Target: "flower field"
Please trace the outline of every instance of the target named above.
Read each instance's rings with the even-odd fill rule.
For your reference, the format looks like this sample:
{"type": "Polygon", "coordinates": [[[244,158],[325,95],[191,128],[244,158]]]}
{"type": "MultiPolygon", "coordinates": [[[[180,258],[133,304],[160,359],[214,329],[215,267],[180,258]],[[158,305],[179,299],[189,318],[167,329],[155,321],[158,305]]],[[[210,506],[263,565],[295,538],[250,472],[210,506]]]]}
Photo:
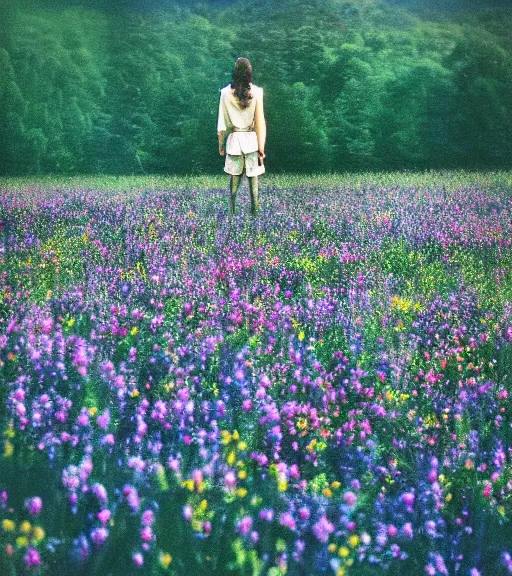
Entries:
{"type": "Polygon", "coordinates": [[[118,180],[46,182],[0,181],[0,575],[222,575],[453,576],[500,576],[512,573],[512,238],[512,175],[446,174],[260,178],[261,209],[255,221],[249,218],[248,184],[241,183],[235,218],[229,221],[226,178],[184,181],[118,180]]]}

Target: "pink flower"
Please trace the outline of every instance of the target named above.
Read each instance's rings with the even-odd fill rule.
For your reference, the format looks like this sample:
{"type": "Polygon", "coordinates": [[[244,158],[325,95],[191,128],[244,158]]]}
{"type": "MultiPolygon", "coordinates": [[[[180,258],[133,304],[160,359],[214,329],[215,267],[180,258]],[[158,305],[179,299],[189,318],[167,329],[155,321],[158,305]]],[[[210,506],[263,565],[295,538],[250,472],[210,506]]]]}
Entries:
{"type": "Polygon", "coordinates": [[[253,521],[252,517],[248,516],[244,516],[237,524],[237,529],[242,535],[246,535],[250,530],[252,526],[253,522],[253,521]]]}
{"type": "Polygon", "coordinates": [[[409,538],[413,538],[413,530],[412,525],[410,522],[406,522],[402,528],[402,530],[403,534],[407,536],[409,538]]]}
{"type": "Polygon", "coordinates": [[[412,507],[414,503],[415,499],[415,496],[413,492],[407,492],[402,495],[402,500],[406,506],[408,511],[412,511],[412,507]]]}
{"type": "Polygon", "coordinates": [[[109,424],[110,420],[110,413],[108,409],[106,409],[103,413],[97,417],[97,423],[99,427],[105,430],[106,430],[109,424]]]}
{"type": "Polygon", "coordinates": [[[109,509],[102,509],[97,515],[97,517],[104,526],[111,518],[111,513],[109,509]]]}
{"type": "Polygon", "coordinates": [[[141,519],[141,523],[145,526],[149,526],[153,523],[154,519],[154,514],[152,510],[150,509],[146,509],[142,514],[141,519]]]}
{"type": "Polygon", "coordinates": [[[352,507],[356,504],[357,500],[357,497],[355,493],[351,491],[346,491],[343,496],[343,498],[345,502],[348,506],[352,507]]]}
{"type": "Polygon", "coordinates": [[[39,514],[42,508],[43,504],[42,499],[37,496],[30,499],[26,501],[26,506],[29,511],[31,515],[35,516],[39,514]]]}
{"type": "Polygon", "coordinates": [[[334,525],[324,516],[322,516],[317,523],[312,526],[312,530],[319,541],[324,543],[328,541],[329,536],[334,530],[334,525]]]}
{"type": "Polygon", "coordinates": [[[289,512],[285,512],[285,513],[280,514],[280,521],[281,525],[285,526],[291,529],[291,530],[295,530],[296,526],[295,521],[292,516],[289,512]]]}
{"type": "Polygon", "coordinates": [[[107,529],[103,527],[99,527],[92,530],[91,535],[91,537],[95,545],[98,546],[105,542],[108,537],[109,533],[107,529]]]}
{"type": "Polygon", "coordinates": [[[141,531],[141,539],[147,542],[151,541],[153,537],[153,534],[150,526],[144,526],[141,531]]]}
{"type": "Polygon", "coordinates": [[[192,519],[193,514],[193,510],[191,506],[190,505],[186,505],[183,509],[183,515],[186,520],[189,521],[192,519]]]}
{"type": "Polygon", "coordinates": [[[224,476],[224,482],[227,486],[231,487],[235,485],[236,483],[236,478],[233,472],[231,471],[224,476]]]}
{"type": "Polygon", "coordinates": [[[32,548],[27,549],[27,553],[24,558],[25,562],[28,566],[39,566],[40,564],[40,557],[39,553],[36,549],[32,548]]]}

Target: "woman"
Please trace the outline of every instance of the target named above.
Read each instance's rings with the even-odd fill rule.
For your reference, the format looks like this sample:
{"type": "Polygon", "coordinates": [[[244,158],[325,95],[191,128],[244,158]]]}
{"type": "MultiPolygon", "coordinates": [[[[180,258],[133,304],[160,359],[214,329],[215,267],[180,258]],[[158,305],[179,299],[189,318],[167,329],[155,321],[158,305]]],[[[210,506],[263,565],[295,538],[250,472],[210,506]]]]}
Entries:
{"type": "Polygon", "coordinates": [[[263,88],[257,86],[252,83],[252,66],[247,58],[238,58],[235,64],[231,82],[220,91],[218,122],[217,126],[219,143],[219,152],[221,156],[226,155],[224,171],[231,175],[230,184],[230,215],[234,215],[236,196],[244,169],[249,181],[251,200],[251,215],[255,216],[258,205],[258,176],[266,171],[263,162],[265,155],[266,126],[263,107],[263,88]],[[226,143],[224,148],[225,132],[229,132],[226,143]]]}

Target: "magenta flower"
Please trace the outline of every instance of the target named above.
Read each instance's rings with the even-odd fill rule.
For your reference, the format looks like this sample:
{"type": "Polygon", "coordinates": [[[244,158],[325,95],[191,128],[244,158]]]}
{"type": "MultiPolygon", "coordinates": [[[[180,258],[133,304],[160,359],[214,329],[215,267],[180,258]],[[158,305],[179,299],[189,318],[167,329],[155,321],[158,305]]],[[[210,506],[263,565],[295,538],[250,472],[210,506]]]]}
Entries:
{"type": "Polygon", "coordinates": [[[343,499],[346,504],[351,507],[355,505],[357,501],[357,497],[355,493],[351,491],[346,491],[343,495],[343,499]]]}
{"type": "Polygon", "coordinates": [[[295,521],[293,517],[289,512],[285,512],[280,514],[280,524],[283,526],[287,527],[291,530],[295,530],[296,526],[296,525],[295,521]]]}
{"type": "Polygon", "coordinates": [[[329,536],[334,530],[334,525],[325,517],[327,516],[322,516],[312,527],[313,532],[319,541],[324,543],[328,541],[329,536]]]}
{"type": "Polygon", "coordinates": [[[109,532],[105,527],[98,527],[100,528],[96,528],[91,531],[91,537],[93,541],[96,546],[101,546],[106,540],[108,538],[109,532]]]}
{"type": "Polygon", "coordinates": [[[97,517],[104,526],[111,518],[111,513],[109,509],[102,509],[97,515],[97,517]]]}
{"type": "Polygon", "coordinates": [[[253,522],[253,521],[252,517],[248,516],[246,516],[239,520],[237,524],[237,529],[241,534],[245,536],[250,530],[252,526],[253,522]]]}
{"type": "Polygon", "coordinates": [[[39,566],[41,561],[39,552],[35,549],[30,547],[27,551],[27,553],[24,558],[25,562],[29,567],[38,566],[39,566]]]}
{"type": "Polygon", "coordinates": [[[43,504],[42,500],[40,497],[36,496],[26,501],[26,506],[32,516],[37,516],[40,512],[42,508],[43,504]]]}

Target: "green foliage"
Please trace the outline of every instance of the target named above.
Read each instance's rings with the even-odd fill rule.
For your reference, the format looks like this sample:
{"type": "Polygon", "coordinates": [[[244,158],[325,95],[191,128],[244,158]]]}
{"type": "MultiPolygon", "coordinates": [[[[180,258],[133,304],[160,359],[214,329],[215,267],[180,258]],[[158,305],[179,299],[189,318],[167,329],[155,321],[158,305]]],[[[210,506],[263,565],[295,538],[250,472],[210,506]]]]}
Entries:
{"type": "Polygon", "coordinates": [[[435,22],[408,11],[373,0],[298,2],[244,2],[242,11],[237,3],[212,6],[167,4],[165,10],[138,12],[127,8],[111,11],[58,4],[50,12],[41,0],[39,5],[11,5],[2,25],[6,37],[0,50],[0,173],[9,175],[72,174],[198,174],[219,171],[222,163],[217,153],[216,120],[219,89],[230,81],[235,55],[245,54],[253,63],[255,83],[265,87],[265,113],[268,127],[267,166],[274,172],[314,173],[327,171],[472,167],[498,168],[506,166],[512,154],[512,45],[507,38],[512,16],[509,10],[486,14],[459,14],[457,22],[438,13],[435,22]]]}

